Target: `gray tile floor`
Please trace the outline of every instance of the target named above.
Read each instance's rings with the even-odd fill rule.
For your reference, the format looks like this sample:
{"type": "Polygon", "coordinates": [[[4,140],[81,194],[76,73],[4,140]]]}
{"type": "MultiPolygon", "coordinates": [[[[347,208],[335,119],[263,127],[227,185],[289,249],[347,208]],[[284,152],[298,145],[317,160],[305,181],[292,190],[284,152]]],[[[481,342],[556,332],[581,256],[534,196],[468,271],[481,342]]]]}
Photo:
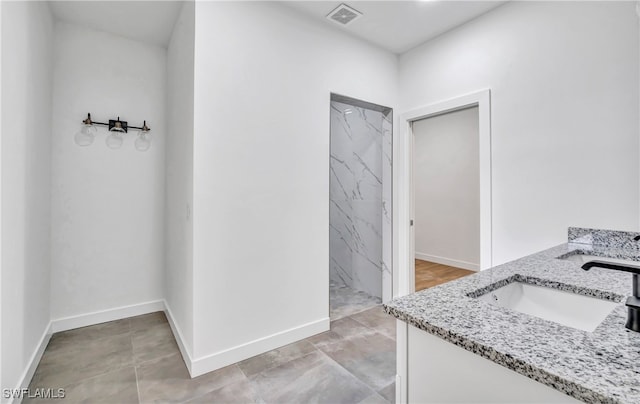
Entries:
{"type": "Polygon", "coordinates": [[[364,310],[381,304],[381,299],[367,294],[367,293],[360,291],[356,291],[346,286],[331,282],[330,285],[330,316],[331,320],[336,320],[349,315],[357,313],[364,310]]]}
{"type": "MultiPolygon", "coordinates": [[[[189,376],[164,314],[160,312],[54,334],[35,373],[30,388],[65,388],[65,399],[50,400],[57,403],[87,402],[92,403],[146,403],[151,402],[200,403],[389,403],[395,400],[395,320],[383,313],[380,305],[355,293],[350,307],[348,290],[340,289],[340,300],[333,300],[332,314],[340,318],[332,321],[330,331],[317,335],[192,379],[189,376]]],[[[24,403],[45,401],[24,399],[24,403]]]]}

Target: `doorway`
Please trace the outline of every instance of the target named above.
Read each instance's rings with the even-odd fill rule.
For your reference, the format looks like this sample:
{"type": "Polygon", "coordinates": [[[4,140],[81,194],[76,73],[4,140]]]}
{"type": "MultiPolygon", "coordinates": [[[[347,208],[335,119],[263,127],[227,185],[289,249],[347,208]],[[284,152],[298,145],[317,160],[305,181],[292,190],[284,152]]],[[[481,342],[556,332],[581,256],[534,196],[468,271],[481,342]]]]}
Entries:
{"type": "Polygon", "coordinates": [[[390,108],[336,94],[331,94],[330,107],[330,165],[329,169],[330,201],[329,249],[330,259],[330,318],[334,320],[372,307],[390,299],[392,295],[391,255],[392,251],[391,237],[392,233],[391,209],[392,191],[391,182],[392,112],[390,108]]]}
{"type": "Polygon", "coordinates": [[[468,275],[479,269],[479,163],[478,106],[474,106],[467,108],[445,113],[412,122],[413,144],[413,175],[415,254],[415,287],[417,291],[468,275]]]}
{"type": "MultiPolygon", "coordinates": [[[[476,153],[477,157],[472,159],[476,169],[473,180],[477,185],[477,193],[473,204],[477,214],[476,230],[465,230],[476,232],[467,242],[477,244],[477,255],[459,255],[455,252],[447,251],[444,245],[439,245],[421,257],[428,258],[436,264],[460,267],[465,265],[467,270],[481,270],[491,267],[491,159],[490,90],[484,90],[427,106],[403,114],[401,118],[401,130],[398,140],[398,158],[403,164],[396,164],[394,175],[397,185],[396,210],[398,225],[395,229],[397,238],[397,274],[394,280],[398,283],[397,295],[401,296],[416,291],[415,266],[416,253],[424,253],[416,243],[416,232],[419,244],[422,236],[417,228],[419,221],[430,223],[415,216],[429,207],[416,207],[415,191],[418,179],[414,170],[414,166],[420,157],[416,153],[416,144],[420,147],[422,142],[428,144],[430,139],[415,140],[425,126],[434,126],[433,122],[451,120],[458,113],[472,117],[477,115],[477,149],[469,153],[476,153]],[[445,256],[453,254],[454,258],[445,256]]],[[[457,157],[455,148],[461,145],[450,141],[448,163],[455,162],[457,157]]],[[[461,207],[455,208],[450,201],[446,209],[455,214],[461,207]]],[[[448,246],[457,248],[455,234],[452,234],[452,241],[447,242],[448,246]]],[[[439,183],[440,191],[449,184],[439,183]]],[[[433,242],[435,235],[429,236],[433,242]]],[[[441,169],[437,175],[443,174],[441,169]]],[[[443,201],[435,201],[442,205],[443,201]]],[[[431,220],[441,220],[439,217],[431,220]]],[[[454,227],[449,220],[449,226],[454,227]]]]}

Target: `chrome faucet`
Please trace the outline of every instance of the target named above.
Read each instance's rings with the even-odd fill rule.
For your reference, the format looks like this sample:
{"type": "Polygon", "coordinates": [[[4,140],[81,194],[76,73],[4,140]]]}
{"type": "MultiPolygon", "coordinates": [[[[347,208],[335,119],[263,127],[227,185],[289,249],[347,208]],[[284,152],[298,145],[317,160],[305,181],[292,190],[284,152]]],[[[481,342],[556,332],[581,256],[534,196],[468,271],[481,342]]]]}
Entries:
{"type": "Polygon", "coordinates": [[[626,304],[628,311],[627,321],[625,327],[633,331],[640,332],[640,270],[640,266],[616,264],[602,261],[594,260],[583,264],[581,268],[587,271],[593,267],[596,267],[633,273],[632,288],[632,296],[628,297],[626,304]]]}

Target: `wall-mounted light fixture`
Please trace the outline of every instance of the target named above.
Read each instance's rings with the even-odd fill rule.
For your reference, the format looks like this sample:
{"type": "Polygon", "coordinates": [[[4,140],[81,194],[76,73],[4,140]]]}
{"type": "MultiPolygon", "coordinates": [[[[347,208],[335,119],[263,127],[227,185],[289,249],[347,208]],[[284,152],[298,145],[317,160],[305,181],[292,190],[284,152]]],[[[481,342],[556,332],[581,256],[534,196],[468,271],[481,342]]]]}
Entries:
{"type": "Polygon", "coordinates": [[[138,135],[134,144],[137,151],[145,151],[149,149],[151,144],[149,133],[151,129],[146,125],[146,119],[141,127],[131,126],[125,121],[120,121],[119,117],[115,120],[109,120],[108,123],[93,121],[89,112],[87,118],[82,121],[82,126],[79,132],[74,137],[75,143],[80,146],[88,146],[92,144],[97,133],[97,129],[96,125],[104,126],[108,127],[109,135],[106,139],[105,143],[109,148],[116,149],[120,148],[124,141],[124,135],[130,129],[138,129],[138,135]]]}

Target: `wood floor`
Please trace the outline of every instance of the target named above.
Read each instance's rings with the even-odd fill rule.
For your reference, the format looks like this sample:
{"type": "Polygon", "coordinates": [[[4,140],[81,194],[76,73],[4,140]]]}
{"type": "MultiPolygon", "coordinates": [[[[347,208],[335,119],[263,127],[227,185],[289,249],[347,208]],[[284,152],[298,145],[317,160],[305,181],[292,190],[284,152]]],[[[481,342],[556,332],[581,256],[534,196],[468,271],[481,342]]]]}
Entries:
{"type": "Polygon", "coordinates": [[[417,291],[432,287],[444,283],[475,273],[474,271],[454,267],[416,259],[415,262],[415,290],[417,291]]]}

